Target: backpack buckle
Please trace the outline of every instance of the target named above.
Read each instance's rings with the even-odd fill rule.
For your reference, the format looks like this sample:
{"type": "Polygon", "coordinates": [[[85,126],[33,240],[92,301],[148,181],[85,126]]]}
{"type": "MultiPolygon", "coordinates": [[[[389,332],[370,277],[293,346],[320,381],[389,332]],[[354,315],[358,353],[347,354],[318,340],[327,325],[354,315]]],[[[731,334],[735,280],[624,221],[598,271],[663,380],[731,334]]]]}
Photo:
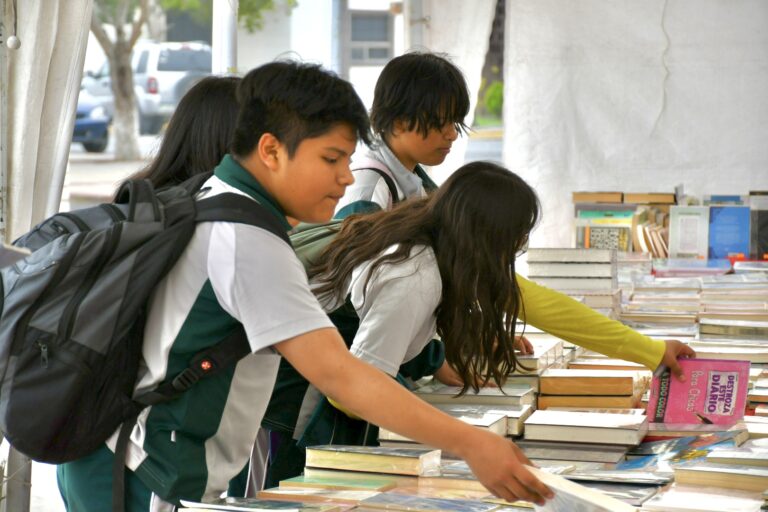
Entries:
{"type": "Polygon", "coordinates": [[[172,386],[175,390],[180,391],[185,391],[189,389],[200,379],[200,375],[196,372],[194,368],[188,367],[180,373],[174,378],[172,382],[172,386]]]}
{"type": "Polygon", "coordinates": [[[180,373],[172,380],[172,387],[178,391],[186,391],[199,381],[202,377],[215,368],[215,362],[209,358],[203,358],[200,360],[195,362],[180,373]]]}

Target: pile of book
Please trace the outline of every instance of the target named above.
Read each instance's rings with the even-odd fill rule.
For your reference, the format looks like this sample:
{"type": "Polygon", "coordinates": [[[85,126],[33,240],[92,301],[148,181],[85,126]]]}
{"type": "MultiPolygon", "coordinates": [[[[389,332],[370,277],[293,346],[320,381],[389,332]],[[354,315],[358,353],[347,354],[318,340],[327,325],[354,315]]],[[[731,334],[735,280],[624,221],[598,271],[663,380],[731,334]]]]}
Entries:
{"type": "Polygon", "coordinates": [[[668,216],[670,206],[676,203],[675,193],[588,192],[584,191],[572,193],[575,215],[575,247],[586,248],[616,249],[622,251],[629,251],[649,253],[656,257],[667,257],[668,216]]]}
{"type": "Polygon", "coordinates": [[[586,305],[608,316],[613,316],[621,303],[621,294],[618,287],[617,254],[615,250],[600,249],[541,248],[530,248],[527,253],[528,277],[539,284],[578,298],[586,305]]]}
{"type": "MultiPolygon", "coordinates": [[[[332,512],[347,510],[369,511],[390,510],[433,512],[437,511],[500,512],[507,510],[530,510],[533,504],[525,502],[508,503],[493,496],[477,481],[465,463],[441,459],[440,450],[427,450],[327,445],[308,448],[305,475],[280,482],[279,487],[260,491],[257,498],[222,498],[204,503],[182,501],[183,510],[251,510],[282,510],[332,512]]],[[[622,512],[636,510],[633,506],[600,490],[589,488],[538,468],[529,467],[531,471],[555,492],[555,499],[548,505],[554,510],[604,510],[622,512]]]]}
{"type": "Polygon", "coordinates": [[[577,369],[572,367],[567,369],[550,369],[541,374],[538,402],[538,409],[546,409],[551,407],[620,408],[635,408],[639,406],[643,393],[647,387],[649,372],[617,369],[577,369]]]}
{"type": "Polygon", "coordinates": [[[610,249],[648,253],[655,258],[742,259],[768,260],[768,191],[750,191],[748,195],[705,195],[699,205],[679,204],[679,197],[674,193],[595,192],[581,191],[573,193],[575,234],[575,247],[610,249]]]}

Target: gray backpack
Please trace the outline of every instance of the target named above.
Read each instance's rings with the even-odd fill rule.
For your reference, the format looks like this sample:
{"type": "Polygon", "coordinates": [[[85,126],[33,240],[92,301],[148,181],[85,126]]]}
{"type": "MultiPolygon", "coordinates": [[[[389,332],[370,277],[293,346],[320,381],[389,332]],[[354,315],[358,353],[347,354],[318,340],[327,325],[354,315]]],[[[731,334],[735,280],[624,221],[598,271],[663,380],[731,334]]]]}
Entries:
{"type": "MultiPolygon", "coordinates": [[[[200,379],[226,368],[250,351],[242,327],[219,344],[193,357],[188,368],[145,396],[133,397],[142,345],[147,303],[156,285],[173,266],[191,238],[198,222],[220,221],[246,223],[266,229],[290,243],[285,232],[275,217],[252,199],[235,194],[223,194],[196,201],[194,195],[208,176],[202,175],[178,186],[156,191],[147,180],[129,181],[122,189],[115,204],[55,215],[15,242],[35,252],[0,272],[3,302],[0,323],[0,428],[14,448],[39,462],[60,463],[81,458],[100,446],[122,423],[134,418],[143,407],[175,398],[200,379]]],[[[128,441],[121,431],[121,443],[128,441]]]]}

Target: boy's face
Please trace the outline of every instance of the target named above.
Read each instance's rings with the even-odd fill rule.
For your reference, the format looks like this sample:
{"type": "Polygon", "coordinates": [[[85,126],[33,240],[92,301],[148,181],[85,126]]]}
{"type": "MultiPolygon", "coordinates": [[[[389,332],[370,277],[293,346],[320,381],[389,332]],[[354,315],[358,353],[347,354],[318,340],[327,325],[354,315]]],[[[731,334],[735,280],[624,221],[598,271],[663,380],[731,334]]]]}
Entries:
{"type": "Polygon", "coordinates": [[[460,136],[453,122],[439,129],[431,128],[425,138],[416,128],[408,130],[408,123],[402,122],[396,122],[392,133],[387,141],[389,146],[398,158],[408,169],[413,170],[417,164],[422,164],[432,166],[441,164],[449,154],[452,144],[460,136]]]}
{"type": "Polygon", "coordinates": [[[274,175],[272,192],[288,216],[303,222],[326,222],[331,218],[338,202],[343,195],[347,186],[355,182],[350,169],[350,158],[355,149],[357,140],[355,131],[351,126],[341,123],[335,125],[321,136],[301,140],[292,158],[288,158],[286,147],[281,146],[278,166],[274,175]]]}

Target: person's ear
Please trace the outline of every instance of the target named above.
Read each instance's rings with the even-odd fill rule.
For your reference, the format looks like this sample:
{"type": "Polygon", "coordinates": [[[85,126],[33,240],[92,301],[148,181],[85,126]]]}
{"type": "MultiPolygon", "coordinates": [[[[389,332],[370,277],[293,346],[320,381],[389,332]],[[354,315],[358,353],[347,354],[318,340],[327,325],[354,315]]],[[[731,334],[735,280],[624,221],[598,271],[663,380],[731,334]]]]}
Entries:
{"type": "Polygon", "coordinates": [[[407,132],[409,127],[407,122],[401,119],[396,119],[398,120],[394,120],[392,127],[392,136],[398,136],[405,132],[407,132]]]}
{"type": "Polygon", "coordinates": [[[279,169],[282,144],[273,134],[267,132],[260,137],[257,148],[258,157],[267,168],[271,170],[279,169]]]}

